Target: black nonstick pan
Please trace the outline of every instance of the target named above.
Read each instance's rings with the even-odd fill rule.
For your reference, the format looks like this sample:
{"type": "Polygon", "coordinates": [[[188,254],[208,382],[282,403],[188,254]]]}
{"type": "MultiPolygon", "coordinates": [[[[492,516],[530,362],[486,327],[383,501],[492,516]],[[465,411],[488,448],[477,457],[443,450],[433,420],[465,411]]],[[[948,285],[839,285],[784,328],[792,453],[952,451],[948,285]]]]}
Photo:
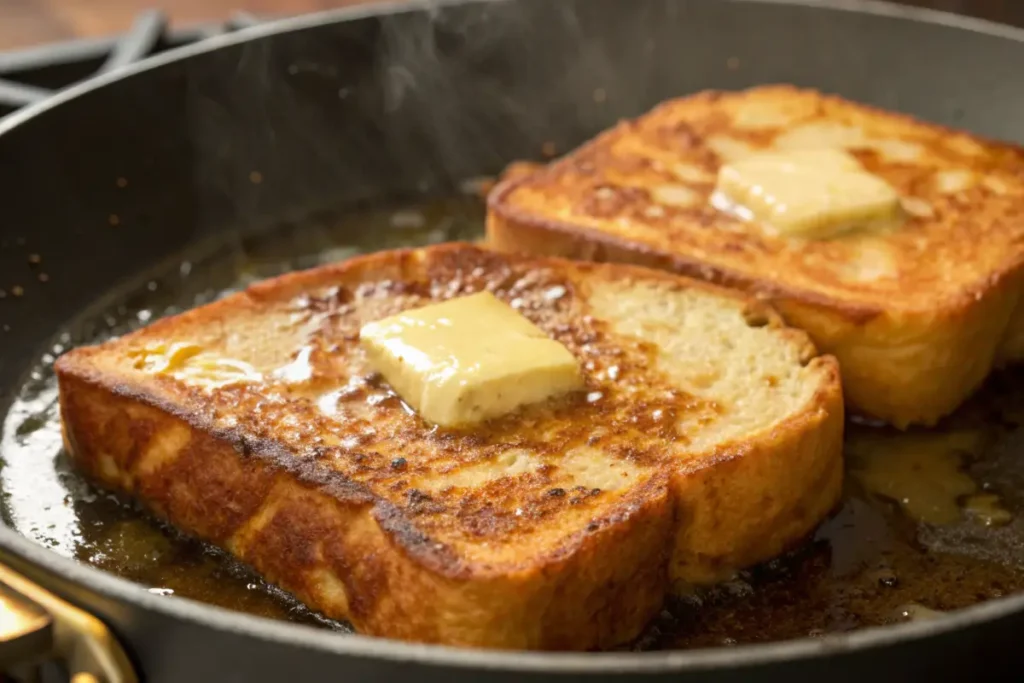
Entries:
{"type": "Polygon", "coordinates": [[[40,658],[61,659],[77,681],[494,681],[656,678],[698,681],[1018,680],[1024,657],[1019,642],[1024,620],[1024,453],[1022,374],[1003,374],[938,430],[902,434],[852,423],[849,459],[866,467],[875,453],[954,453],[954,469],[998,497],[1001,512],[948,527],[911,517],[895,502],[852,485],[843,509],[802,549],[706,594],[670,604],[642,640],[619,651],[604,653],[500,653],[414,645],[359,636],[302,608],[226,558],[155,524],[126,504],[82,483],[60,454],[50,363],[64,349],[130,329],[258,278],[376,248],[478,236],[481,230],[480,182],[514,160],[557,155],[624,117],[637,115],[663,99],[707,88],[730,89],[777,81],[809,86],[1007,141],[1024,142],[1024,31],[880,3],[745,0],[476,0],[451,3],[382,5],[285,21],[208,41],[105,76],[0,121],[0,407],[3,411],[0,552],[4,625],[0,665],[25,669],[40,658]]]}

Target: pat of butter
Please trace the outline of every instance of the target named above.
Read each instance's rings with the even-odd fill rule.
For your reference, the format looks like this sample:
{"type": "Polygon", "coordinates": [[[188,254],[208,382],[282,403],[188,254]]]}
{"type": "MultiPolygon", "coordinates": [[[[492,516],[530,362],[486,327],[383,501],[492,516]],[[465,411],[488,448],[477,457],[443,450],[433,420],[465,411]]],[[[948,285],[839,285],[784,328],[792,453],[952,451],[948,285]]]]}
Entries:
{"type": "Polygon", "coordinates": [[[717,208],[734,213],[745,219],[759,221],[785,235],[810,238],[826,238],[854,228],[897,219],[900,211],[899,195],[886,181],[865,171],[854,157],[840,149],[804,149],[753,155],[724,165],[719,172],[717,189],[711,200],[717,208]]]}
{"type": "Polygon", "coordinates": [[[483,292],[405,312],[364,326],[360,334],[360,340],[372,366],[380,372],[400,397],[428,421],[443,426],[467,424],[506,414],[521,406],[539,402],[583,387],[578,363],[570,351],[489,292],[483,292]]]}

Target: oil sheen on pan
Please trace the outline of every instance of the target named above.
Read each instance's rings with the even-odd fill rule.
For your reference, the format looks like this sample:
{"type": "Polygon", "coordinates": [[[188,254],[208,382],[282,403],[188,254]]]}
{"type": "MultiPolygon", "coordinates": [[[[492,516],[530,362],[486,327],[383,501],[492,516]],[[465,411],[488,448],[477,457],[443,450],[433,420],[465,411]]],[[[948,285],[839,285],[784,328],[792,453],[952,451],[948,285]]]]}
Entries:
{"type": "MultiPolygon", "coordinates": [[[[1024,396],[1021,371],[1012,371],[994,377],[979,395],[936,429],[902,432],[851,422],[847,427],[847,486],[842,507],[801,548],[711,589],[673,600],[632,648],[640,649],[712,647],[813,636],[914,619],[941,618],[943,612],[1024,590],[1024,449],[1024,396]]],[[[145,516],[129,503],[89,486],[71,469],[61,449],[56,383],[49,368],[55,357],[71,345],[98,341],[217,297],[252,281],[376,249],[475,238],[482,233],[482,209],[477,200],[461,199],[424,206],[375,208],[318,216],[305,223],[246,238],[243,244],[212,243],[169,260],[116,295],[113,305],[88,311],[59,332],[32,372],[4,422],[0,479],[4,521],[22,534],[59,553],[139,583],[158,595],[187,597],[256,615],[347,630],[347,625],[322,618],[219,551],[179,535],[145,516]]]]}

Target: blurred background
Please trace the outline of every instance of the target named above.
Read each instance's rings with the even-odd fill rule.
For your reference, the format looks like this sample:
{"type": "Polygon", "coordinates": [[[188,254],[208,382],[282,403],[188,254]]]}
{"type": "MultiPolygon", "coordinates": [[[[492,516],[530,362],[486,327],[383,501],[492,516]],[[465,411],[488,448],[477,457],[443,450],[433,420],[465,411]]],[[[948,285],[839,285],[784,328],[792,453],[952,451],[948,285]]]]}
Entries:
{"type": "MultiPolygon", "coordinates": [[[[185,26],[227,19],[235,13],[242,12],[267,19],[380,0],[0,0],[0,51],[47,42],[79,37],[105,36],[127,30],[139,12],[156,7],[163,10],[174,26],[185,26]]],[[[1024,26],[1024,0],[902,0],[902,4],[930,7],[1024,26]]]]}

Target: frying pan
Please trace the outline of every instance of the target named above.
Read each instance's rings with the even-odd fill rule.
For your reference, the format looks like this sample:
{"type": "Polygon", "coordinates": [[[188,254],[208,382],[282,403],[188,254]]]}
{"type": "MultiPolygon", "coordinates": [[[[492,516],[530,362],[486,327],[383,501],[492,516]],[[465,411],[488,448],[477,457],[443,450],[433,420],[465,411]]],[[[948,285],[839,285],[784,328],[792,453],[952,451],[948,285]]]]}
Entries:
{"type": "MultiPolygon", "coordinates": [[[[706,88],[737,88],[773,81],[809,86],[998,138],[1024,142],[1024,32],[992,24],[876,3],[755,0],[474,0],[426,5],[381,5],[290,20],[207,41],[105,76],[0,121],[0,280],[13,282],[25,269],[25,244],[44,253],[49,282],[24,279],[21,295],[0,299],[0,409],[10,404],[30,364],[63,325],[124,280],[197,241],[292,222],[328,207],[379,196],[436,196],[451,192],[466,178],[495,173],[511,160],[538,155],[541,149],[566,150],[621,118],[636,115],[660,100],[706,88]]],[[[46,602],[59,620],[71,604],[101,618],[128,654],[102,639],[77,652],[77,667],[107,680],[206,681],[346,680],[491,681],[658,678],[694,681],[887,680],[961,681],[1003,678],[1024,662],[1018,638],[1024,627],[1024,595],[999,599],[935,620],[767,645],[675,652],[560,654],[483,652],[400,643],[270,621],[185,600],[156,597],[137,585],[69,560],[3,527],[0,542],[5,582],[17,581],[14,571],[64,602],[46,602]]],[[[19,591],[0,594],[9,610],[27,595],[45,601],[34,589],[19,583],[19,591]]],[[[24,638],[0,646],[3,658],[34,644],[24,638]]],[[[59,630],[36,634],[47,643],[69,643],[59,630]]]]}

